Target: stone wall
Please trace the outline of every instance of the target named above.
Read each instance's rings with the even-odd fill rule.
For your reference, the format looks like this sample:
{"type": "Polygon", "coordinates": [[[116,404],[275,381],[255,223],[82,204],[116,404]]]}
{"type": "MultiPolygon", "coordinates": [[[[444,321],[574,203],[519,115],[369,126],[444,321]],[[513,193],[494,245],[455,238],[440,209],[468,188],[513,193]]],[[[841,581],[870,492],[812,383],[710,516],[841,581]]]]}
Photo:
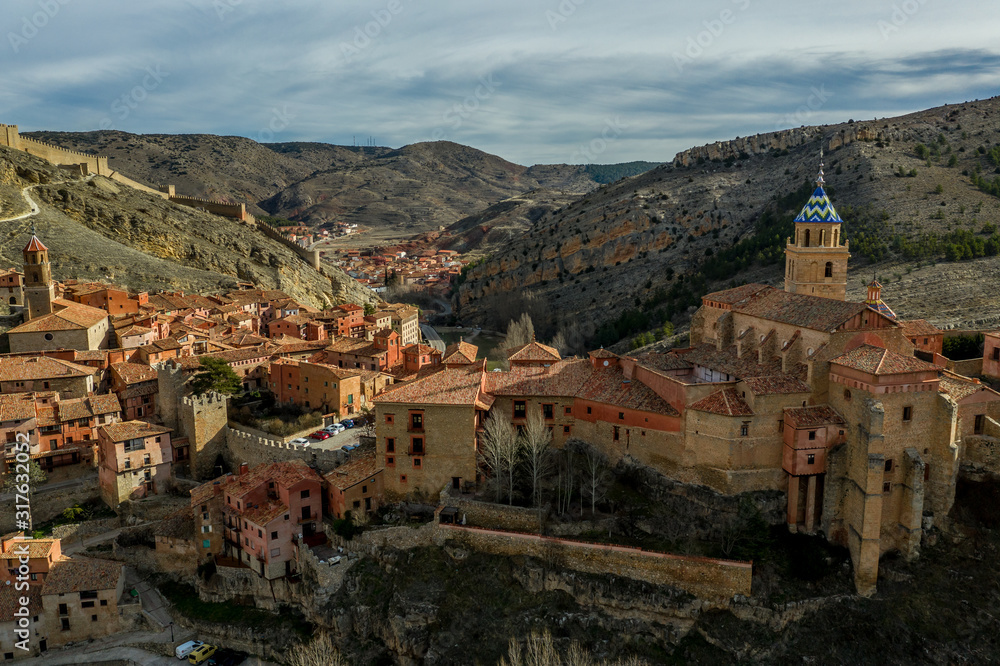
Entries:
{"type": "Polygon", "coordinates": [[[199,198],[174,196],[167,193],[170,201],[180,205],[201,209],[213,214],[225,217],[246,221],[248,217],[245,203],[233,204],[205,199],[199,198]]]}
{"type": "MultiPolygon", "coordinates": [[[[100,495],[96,474],[81,479],[77,484],[49,492],[35,493],[30,502],[30,510],[33,524],[37,525],[61,515],[64,509],[75,505],[100,500],[100,495]]],[[[14,511],[0,511],[0,532],[5,533],[14,530],[14,511]]]]}
{"type": "Polygon", "coordinates": [[[319,250],[309,250],[293,242],[282,233],[267,223],[257,220],[252,216],[248,216],[257,226],[257,228],[269,237],[283,244],[301,257],[310,264],[317,270],[321,270],[320,255],[319,250]]]}
{"type": "Polygon", "coordinates": [[[267,438],[227,426],[225,429],[226,445],[222,455],[231,469],[238,469],[240,464],[245,462],[252,466],[273,462],[300,459],[310,464],[315,464],[323,474],[350,460],[349,455],[339,450],[325,450],[299,446],[280,440],[267,438]]]}
{"type": "Polygon", "coordinates": [[[528,556],[552,562],[559,566],[592,574],[615,575],[655,584],[676,587],[700,598],[711,599],[727,599],[737,595],[749,596],[751,592],[752,563],[680,556],[612,545],[582,543],[544,536],[501,532],[471,527],[438,525],[436,530],[472,549],[505,556],[528,556]]]}
{"type": "Polygon", "coordinates": [[[478,501],[464,497],[449,486],[441,492],[440,501],[443,506],[458,508],[458,521],[465,520],[466,525],[494,528],[524,532],[541,532],[541,524],[540,515],[544,516],[548,512],[546,508],[540,512],[535,509],[478,501]]]}

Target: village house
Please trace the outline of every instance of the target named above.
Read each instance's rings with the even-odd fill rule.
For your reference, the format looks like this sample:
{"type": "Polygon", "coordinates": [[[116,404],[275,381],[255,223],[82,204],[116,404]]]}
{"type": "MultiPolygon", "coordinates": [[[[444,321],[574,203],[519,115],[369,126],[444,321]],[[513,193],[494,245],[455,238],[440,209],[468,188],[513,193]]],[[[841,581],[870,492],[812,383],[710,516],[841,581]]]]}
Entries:
{"type": "Polygon", "coordinates": [[[157,398],[159,390],[156,371],[152,367],[141,363],[123,362],[112,364],[110,369],[111,379],[110,390],[116,394],[122,409],[124,419],[129,421],[136,420],[153,420],[157,412],[157,398]]]}
{"type": "Polygon", "coordinates": [[[61,543],[59,539],[49,538],[26,538],[22,532],[5,535],[0,543],[0,586],[6,587],[17,582],[22,556],[27,556],[28,577],[27,582],[29,586],[36,587],[43,585],[54,563],[62,559],[61,543]]]}
{"type": "Polygon", "coordinates": [[[48,471],[58,467],[80,463],[89,466],[94,465],[94,447],[97,442],[99,426],[121,422],[122,412],[118,399],[114,394],[96,395],[81,398],[61,399],[58,393],[34,394],[35,421],[37,428],[38,452],[34,456],[42,469],[48,471]]]}
{"type": "Polygon", "coordinates": [[[323,477],[326,483],[328,514],[337,519],[344,519],[349,511],[353,515],[360,513],[372,513],[383,501],[383,487],[382,478],[384,469],[378,465],[375,452],[370,450],[356,456],[349,462],[326,473],[323,477]]]}
{"type": "Polygon", "coordinates": [[[328,364],[289,360],[278,360],[270,363],[268,384],[277,401],[281,403],[292,403],[314,410],[319,410],[325,413],[335,413],[345,418],[358,412],[364,404],[364,393],[361,386],[361,375],[360,371],[346,370],[328,364]]]}
{"type": "Polygon", "coordinates": [[[13,310],[18,310],[23,307],[24,303],[23,286],[23,281],[24,273],[14,268],[4,270],[0,270],[0,298],[13,310]]]}
{"type": "Polygon", "coordinates": [[[98,476],[101,498],[110,508],[116,508],[122,501],[165,493],[171,480],[174,454],[171,442],[171,429],[139,421],[126,421],[99,427],[98,433],[98,476]]]}
{"type": "Polygon", "coordinates": [[[93,639],[117,633],[121,626],[119,606],[124,593],[125,577],[123,563],[104,560],[75,557],[54,562],[41,589],[42,608],[43,646],[48,647],[57,647],[68,643],[93,639]]]}
{"type": "Polygon", "coordinates": [[[94,392],[96,369],[55,358],[43,355],[41,356],[12,356],[0,357],[0,393],[14,393],[56,391],[65,398],[84,397],[94,392]]]}

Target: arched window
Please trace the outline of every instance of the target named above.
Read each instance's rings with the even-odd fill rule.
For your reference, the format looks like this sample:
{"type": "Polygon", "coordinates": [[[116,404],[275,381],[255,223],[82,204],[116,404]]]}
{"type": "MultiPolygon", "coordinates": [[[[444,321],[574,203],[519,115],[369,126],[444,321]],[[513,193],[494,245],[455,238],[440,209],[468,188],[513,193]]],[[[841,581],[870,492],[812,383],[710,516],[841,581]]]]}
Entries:
{"type": "Polygon", "coordinates": [[[825,277],[828,278],[832,278],[833,269],[833,265],[832,262],[826,262],[825,267],[825,277]]]}
{"type": "Polygon", "coordinates": [[[16,304],[16,297],[12,296],[9,299],[9,303],[12,304],[16,304]]]}
{"type": "Polygon", "coordinates": [[[810,230],[806,229],[805,231],[804,242],[804,246],[809,248],[810,244],[810,230]]]}

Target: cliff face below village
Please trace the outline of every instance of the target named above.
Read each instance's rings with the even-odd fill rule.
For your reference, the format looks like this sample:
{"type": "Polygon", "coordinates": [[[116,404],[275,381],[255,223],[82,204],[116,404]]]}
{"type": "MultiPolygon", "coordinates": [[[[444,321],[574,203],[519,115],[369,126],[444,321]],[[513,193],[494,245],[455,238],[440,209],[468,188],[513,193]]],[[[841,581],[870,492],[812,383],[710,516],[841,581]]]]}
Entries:
{"type": "Polygon", "coordinates": [[[942,107],[901,117],[787,130],[701,146],[679,153],[671,163],[591,192],[560,209],[540,215],[523,235],[515,237],[469,271],[456,294],[461,320],[499,328],[507,322],[494,321],[498,305],[521,291],[544,303],[550,319],[543,328],[550,334],[575,322],[592,322],[594,327],[617,318],[624,310],[651,311],[664,305],[657,291],[682,294],[670,315],[680,319],[704,291],[750,280],[783,285],[783,233],[764,239],[771,251],[749,257],[749,266],[726,273],[722,278],[680,283],[682,276],[696,275],[740,241],[753,238],[766,211],[778,216],[795,214],[806,201],[819,166],[821,147],[825,152],[827,190],[842,217],[852,253],[848,298],[864,298],[864,286],[876,269],[885,286],[883,297],[902,318],[926,318],[940,325],[967,325],[975,321],[1000,322],[1000,304],[992,298],[990,277],[1000,268],[996,255],[957,264],[938,252],[915,260],[899,250],[895,237],[914,244],[931,234],[941,237],[963,229],[984,240],[1000,219],[1000,199],[975,187],[970,177],[977,169],[990,180],[996,167],[988,153],[1000,140],[1000,100],[992,99],[942,107]],[[803,195],[778,206],[777,199],[802,188],[803,195]],[[930,147],[930,154],[918,153],[918,143],[930,147]]]}
{"type": "Polygon", "coordinates": [[[15,150],[0,147],[0,217],[8,218],[29,210],[21,194],[22,188],[34,185],[27,193],[41,207],[38,215],[15,221],[0,222],[0,233],[5,240],[0,248],[0,266],[21,266],[21,250],[29,239],[32,222],[50,250],[54,278],[107,281],[134,290],[177,290],[208,294],[231,288],[241,281],[284,291],[295,298],[317,307],[345,301],[364,302],[371,300],[371,293],[337,269],[328,269],[332,279],[317,272],[286,247],[268,238],[251,225],[177,205],[98,176],[88,179],[74,177],[48,163],[15,150]]]}

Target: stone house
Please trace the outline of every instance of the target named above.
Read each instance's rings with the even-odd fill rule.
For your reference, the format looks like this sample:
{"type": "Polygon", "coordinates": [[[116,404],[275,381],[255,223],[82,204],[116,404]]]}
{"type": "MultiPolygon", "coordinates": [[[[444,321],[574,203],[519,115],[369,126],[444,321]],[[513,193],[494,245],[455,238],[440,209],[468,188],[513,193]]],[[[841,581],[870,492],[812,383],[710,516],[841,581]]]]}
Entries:
{"type": "Polygon", "coordinates": [[[63,559],[54,563],[41,589],[42,607],[42,623],[45,647],[61,646],[67,643],[93,639],[116,633],[121,630],[119,603],[123,596],[125,582],[124,567],[120,562],[76,557],[72,559],[63,559]]]}
{"type": "Polygon", "coordinates": [[[23,532],[4,536],[0,545],[0,586],[7,587],[17,582],[22,564],[21,558],[27,557],[28,578],[25,582],[34,587],[43,585],[54,563],[62,559],[61,543],[59,539],[40,539],[25,538],[23,532]]]}
{"type": "Polygon", "coordinates": [[[52,312],[40,315],[8,331],[11,353],[60,349],[90,350],[107,349],[113,340],[107,311],[69,302],[64,305],[57,299],[51,304],[52,312]]]}
{"type": "Polygon", "coordinates": [[[361,386],[361,375],[359,371],[342,369],[332,365],[289,360],[279,360],[271,363],[269,369],[268,386],[278,402],[295,404],[325,413],[336,413],[344,417],[357,413],[365,403],[365,396],[361,386]]]}
{"type": "Polygon", "coordinates": [[[172,476],[174,454],[171,442],[171,429],[139,421],[126,421],[103,426],[98,431],[98,475],[101,498],[110,508],[115,508],[124,500],[137,499],[151,495],[165,493],[172,476]]]}
{"type": "Polygon", "coordinates": [[[35,421],[38,429],[38,461],[43,470],[50,471],[57,467],[79,463],[89,466],[94,464],[94,448],[98,438],[98,427],[122,421],[122,410],[116,395],[110,394],[63,400],[56,393],[51,395],[45,394],[36,394],[33,401],[36,415],[35,421]]]}
{"type": "Polygon", "coordinates": [[[12,310],[22,308],[24,304],[23,286],[24,278],[24,273],[14,268],[5,270],[0,270],[0,297],[12,310]]]}
{"type": "Polygon", "coordinates": [[[156,369],[142,363],[128,362],[123,362],[110,365],[111,384],[110,388],[118,397],[125,420],[154,420],[157,413],[158,386],[156,369]]]}
{"type": "Polygon", "coordinates": [[[360,512],[371,513],[382,503],[384,491],[383,484],[383,469],[377,463],[375,451],[370,450],[354,457],[351,461],[332,470],[324,475],[328,514],[337,519],[343,519],[350,510],[354,516],[360,512]]]}
{"type": "Polygon", "coordinates": [[[943,355],[943,348],[944,332],[923,319],[900,321],[903,328],[903,335],[916,349],[932,354],[943,355]]]}
{"type": "Polygon", "coordinates": [[[94,391],[97,369],[46,356],[9,356],[0,359],[0,394],[52,391],[57,392],[65,398],[85,397],[94,391]]]}

